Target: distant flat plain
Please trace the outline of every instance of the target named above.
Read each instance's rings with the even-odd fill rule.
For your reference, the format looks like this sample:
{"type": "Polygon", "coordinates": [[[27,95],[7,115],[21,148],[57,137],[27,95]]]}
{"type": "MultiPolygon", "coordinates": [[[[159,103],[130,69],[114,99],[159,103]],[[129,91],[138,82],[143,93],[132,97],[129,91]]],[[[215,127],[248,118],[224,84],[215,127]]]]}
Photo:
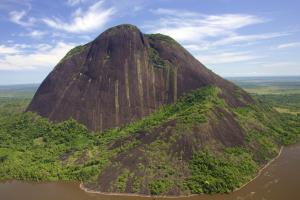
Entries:
{"type": "Polygon", "coordinates": [[[233,82],[241,87],[250,93],[261,94],[300,94],[300,76],[285,76],[283,77],[228,77],[227,79],[233,82]]]}

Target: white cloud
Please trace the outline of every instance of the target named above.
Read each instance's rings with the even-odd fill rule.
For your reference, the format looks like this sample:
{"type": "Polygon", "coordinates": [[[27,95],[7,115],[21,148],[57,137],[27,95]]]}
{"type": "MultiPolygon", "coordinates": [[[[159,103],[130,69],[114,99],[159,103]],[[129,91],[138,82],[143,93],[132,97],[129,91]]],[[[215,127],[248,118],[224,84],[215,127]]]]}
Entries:
{"type": "Polygon", "coordinates": [[[291,43],[287,43],[281,44],[277,46],[277,49],[282,49],[294,47],[299,47],[300,46],[300,42],[295,42],[291,43]]]}
{"type": "Polygon", "coordinates": [[[260,65],[261,67],[270,68],[277,68],[292,67],[300,67],[300,64],[297,62],[271,62],[267,63],[263,63],[260,65]]]}
{"type": "Polygon", "coordinates": [[[77,5],[81,3],[83,3],[87,0],[67,0],[67,4],[71,6],[73,6],[77,5]]]}
{"type": "Polygon", "coordinates": [[[133,11],[136,12],[141,11],[143,8],[144,7],[140,5],[137,5],[133,6],[133,11]]]}
{"type": "Polygon", "coordinates": [[[99,1],[91,6],[85,11],[80,10],[82,9],[78,9],[73,13],[74,19],[70,22],[64,22],[57,18],[44,18],[43,21],[49,26],[56,29],[62,30],[68,32],[78,33],[95,31],[103,26],[110,20],[111,16],[115,13],[115,9],[112,7],[108,8],[104,8],[104,1],[99,1]]]}
{"type": "Polygon", "coordinates": [[[287,33],[265,33],[263,34],[243,35],[237,35],[229,36],[223,39],[219,40],[216,41],[212,43],[212,45],[216,46],[232,44],[242,42],[250,42],[254,41],[261,40],[269,39],[283,36],[290,35],[287,33]]]}
{"type": "Polygon", "coordinates": [[[3,56],[7,54],[15,54],[20,52],[18,48],[14,46],[10,46],[0,45],[0,56],[3,56]]]}
{"type": "Polygon", "coordinates": [[[194,44],[187,44],[183,46],[190,51],[194,52],[207,50],[209,49],[209,45],[204,43],[200,45],[194,44]]]}
{"type": "Polygon", "coordinates": [[[11,54],[5,53],[4,56],[0,57],[0,70],[19,70],[34,69],[38,68],[43,67],[49,68],[55,66],[69,50],[75,46],[74,44],[70,44],[62,42],[59,42],[58,44],[54,46],[50,46],[46,44],[43,44],[35,46],[35,51],[33,52],[28,53],[24,51],[21,52],[19,51],[14,54],[11,54]]]}
{"type": "Polygon", "coordinates": [[[51,45],[44,43],[39,43],[41,44],[34,45],[34,48],[39,51],[43,52],[51,50],[53,47],[51,45]]]}
{"type": "Polygon", "coordinates": [[[219,64],[222,66],[219,70],[223,76],[292,76],[299,75],[300,73],[300,68],[299,61],[297,60],[293,60],[289,61],[280,59],[280,60],[264,58],[259,61],[249,61],[242,64],[241,66],[241,63],[219,64]]]}
{"type": "MultiPolygon", "coordinates": [[[[152,10],[150,11],[153,13],[159,15],[164,15],[177,16],[179,15],[178,10],[171,9],[159,8],[158,9],[152,10]]],[[[188,11],[182,11],[182,9],[180,12],[180,16],[183,17],[195,17],[199,16],[199,13],[188,11]]]]}
{"type": "Polygon", "coordinates": [[[254,60],[261,57],[259,57],[251,54],[252,53],[246,52],[218,52],[220,53],[215,53],[203,55],[197,55],[196,58],[205,64],[217,64],[234,63],[246,61],[254,60]]]}
{"type": "Polygon", "coordinates": [[[269,21],[267,19],[253,15],[245,14],[231,14],[209,15],[193,12],[159,8],[151,12],[162,17],[156,22],[151,22],[145,25],[145,28],[150,32],[156,32],[168,35],[183,43],[187,48],[193,46],[192,49],[205,50],[215,47],[236,44],[248,44],[251,42],[255,42],[259,40],[264,40],[289,35],[289,33],[277,32],[242,35],[238,33],[238,30],[245,27],[261,23],[265,23],[269,21]]]}
{"type": "Polygon", "coordinates": [[[194,12],[176,10],[164,9],[158,9],[151,12],[155,13],[153,14],[161,15],[161,17],[157,23],[151,23],[145,26],[152,32],[157,32],[169,35],[175,39],[184,42],[198,42],[203,40],[212,38],[230,36],[234,35],[237,36],[238,34],[234,32],[241,28],[251,25],[266,22],[267,20],[253,15],[243,14],[232,14],[210,15],[199,14],[194,12]]]}
{"type": "Polygon", "coordinates": [[[42,31],[35,30],[31,31],[28,35],[32,37],[40,37],[46,34],[46,32],[42,31]]]}
{"type": "Polygon", "coordinates": [[[240,34],[243,28],[269,22],[270,20],[259,16],[248,14],[239,13],[233,14],[231,13],[215,15],[192,12],[185,10],[160,9],[151,10],[152,13],[159,16],[158,20],[147,23],[144,27],[148,32],[162,33],[170,36],[181,43],[186,48],[193,53],[196,58],[205,64],[212,65],[225,65],[232,63],[240,65],[255,61],[262,57],[257,54],[257,50],[253,51],[250,46],[262,41],[289,35],[291,34],[287,32],[274,32],[264,33],[240,34]],[[247,46],[247,50],[245,50],[246,44],[247,46]]]}
{"type": "Polygon", "coordinates": [[[8,43],[10,44],[6,45],[0,45],[0,57],[5,57],[3,56],[14,54],[18,54],[22,52],[24,50],[22,49],[30,48],[31,46],[27,44],[12,44],[14,43],[9,41],[8,43]]]}
{"type": "Polygon", "coordinates": [[[47,32],[43,31],[35,30],[33,30],[27,33],[22,33],[18,35],[21,36],[28,36],[36,39],[37,37],[38,39],[43,37],[43,36],[47,34],[47,32]]]}
{"type": "Polygon", "coordinates": [[[30,26],[34,25],[34,24],[36,21],[36,19],[32,17],[27,18],[27,20],[24,19],[27,14],[28,13],[24,10],[20,11],[12,11],[9,13],[9,17],[10,21],[11,21],[15,23],[22,26],[30,26]]]}

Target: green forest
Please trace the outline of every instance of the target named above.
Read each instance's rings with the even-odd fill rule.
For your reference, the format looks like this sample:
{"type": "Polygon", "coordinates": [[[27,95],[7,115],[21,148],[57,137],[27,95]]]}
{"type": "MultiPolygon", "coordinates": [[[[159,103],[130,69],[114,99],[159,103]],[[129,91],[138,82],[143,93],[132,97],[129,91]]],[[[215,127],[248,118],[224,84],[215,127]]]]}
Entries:
{"type": "MultiPolygon", "coordinates": [[[[176,130],[183,130],[192,128],[193,124],[202,124],[208,120],[206,113],[217,106],[226,110],[231,109],[217,96],[219,89],[215,87],[208,87],[191,92],[174,104],[165,106],[149,116],[126,126],[107,130],[102,133],[89,132],[85,127],[72,119],[59,123],[50,122],[34,113],[24,112],[34,92],[25,91],[25,95],[1,95],[0,100],[0,180],[6,180],[55,181],[59,180],[72,181],[83,181],[89,184],[93,184],[100,172],[110,165],[114,158],[122,153],[127,152],[142,143],[130,135],[137,135],[142,132],[151,133],[151,131],[164,122],[177,119],[176,130]],[[124,138],[122,145],[112,148],[112,144],[124,138]]],[[[300,137],[300,94],[266,94],[262,95],[252,94],[258,104],[231,110],[235,115],[237,119],[247,133],[246,142],[244,146],[225,148],[221,151],[215,151],[210,145],[201,150],[195,151],[191,159],[183,164],[190,175],[183,178],[172,162],[166,162],[168,155],[162,148],[167,148],[170,144],[164,140],[155,141],[146,147],[152,156],[162,160],[152,160],[153,165],[145,166],[140,164],[139,169],[149,167],[149,178],[155,169],[161,173],[161,177],[144,180],[127,169],[123,169],[114,185],[120,192],[124,192],[127,180],[131,179],[133,183],[133,192],[139,193],[142,188],[148,188],[151,194],[156,195],[164,194],[175,185],[185,193],[224,193],[229,192],[239,187],[254,177],[262,165],[277,155],[280,145],[286,145],[296,143],[300,137]],[[251,128],[251,123],[261,127],[260,131],[251,128]],[[275,108],[284,108],[284,112],[280,112],[275,108]]]]}

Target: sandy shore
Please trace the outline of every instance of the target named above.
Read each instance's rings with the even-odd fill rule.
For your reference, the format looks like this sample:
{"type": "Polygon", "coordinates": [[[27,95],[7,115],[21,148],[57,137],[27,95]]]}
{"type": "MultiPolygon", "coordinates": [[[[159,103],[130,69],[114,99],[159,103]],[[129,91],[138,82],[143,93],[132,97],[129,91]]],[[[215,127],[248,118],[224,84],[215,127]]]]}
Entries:
{"type": "Polygon", "coordinates": [[[187,195],[171,196],[165,195],[167,196],[163,196],[147,195],[131,193],[119,193],[103,192],[93,190],[87,189],[89,188],[84,187],[83,183],[80,183],[80,188],[86,192],[91,193],[104,195],[111,196],[127,196],[148,198],[185,198],[199,195],[197,194],[187,195]]]}
{"type": "MultiPolygon", "coordinates": [[[[87,189],[89,188],[84,187],[83,183],[80,183],[80,189],[84,190],[86,192],[91,193],[104,195],[111,196],[131,196],[135,197],[152,198],[183,198],[187,197],[186,198],[194,196],[201,195],[201,194],[184,195],[174,196],[167,196],[169,195],[163,196],[145,195],[141,194],[127,193],[117,193],[103,192],[87,189]]],[[[265,169],[281,155],[283,148],[283,146],[281,146],[278,155],[271,160],[259,170],[257,175],[249,181],[233,191],[234,192],[235,192],[242,189],[261,175],[264,169],[265,169]]]]}

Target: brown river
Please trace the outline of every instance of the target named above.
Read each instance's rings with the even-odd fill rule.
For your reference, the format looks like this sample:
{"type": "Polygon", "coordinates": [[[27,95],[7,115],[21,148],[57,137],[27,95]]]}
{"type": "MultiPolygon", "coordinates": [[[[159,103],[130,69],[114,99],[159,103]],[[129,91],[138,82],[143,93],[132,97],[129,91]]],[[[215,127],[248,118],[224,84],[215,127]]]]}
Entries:
{"type": "MultiPolygon", "coordinates": [[[[181,198],[175,198],[179,200],[300,200],[300,144],[284,148],[280,156],[266,168],[262,171],[261,175],[241,189],[230,194],[214,195],[203,195],[181,198]]],[[[0,183],[0,200],[142,200],[153,199],[157,200],[166,198],[148,197],[124,196],[110,196],[98,194],[87,193],[80,189],[78,183],[33,183],[14,181],[0,183]]]]}

